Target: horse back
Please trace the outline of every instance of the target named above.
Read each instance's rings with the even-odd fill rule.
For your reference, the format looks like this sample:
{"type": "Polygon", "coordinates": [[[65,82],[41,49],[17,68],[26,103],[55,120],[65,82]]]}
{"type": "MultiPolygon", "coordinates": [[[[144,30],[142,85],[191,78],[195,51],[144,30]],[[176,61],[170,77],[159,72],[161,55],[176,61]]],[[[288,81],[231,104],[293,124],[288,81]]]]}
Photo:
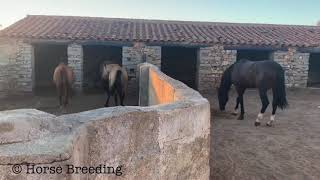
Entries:
{"type": "Polygon", "coordinates": [[[235,85],[240,85],[244,87],[251,88],[256,88],[262,86],[262,85],[267,87],[268,88],[272,87],[278,75],[283,72],[283,70],[281,66],[276,62],[271,60],[257,61],[242,60],[236,63],[235,63],[233,68],[232,75],[232,80],[235,85]]]}
{"type": "Polygon", "coordinates": [[[56,85],[66,84],[70,86],[72,85],[75,79],[73,70],[66,65],[62,63],[60,63],[55,69],[53,77],[53,80],[56,85]]]}
{"type": "Polygon", "coordinates": [[[251,61],[241,60],[240,60],[233,65],[231,76],[232,83],[239,86],[253,88],[256,84],[255,78],[256,74],[255,63],[251,61]]]}

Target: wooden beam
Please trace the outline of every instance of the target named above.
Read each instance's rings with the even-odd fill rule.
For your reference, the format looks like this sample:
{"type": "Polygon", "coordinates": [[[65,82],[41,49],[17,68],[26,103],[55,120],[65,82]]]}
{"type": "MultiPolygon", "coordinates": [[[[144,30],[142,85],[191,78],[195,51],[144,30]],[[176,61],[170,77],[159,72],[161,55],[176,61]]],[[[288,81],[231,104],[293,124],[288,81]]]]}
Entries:
{"type": "Polygon", "coordinates": [[[298,51],[302,53],[320,53],[320,47],[315,47],[311,48],[299,48],[298,51]]]}
{"type": "Polygon", "coordinates": [[[272,46],[261,46],[245,45],[227,45],[223,47],[225,48],[223,49],[230,50],[255,50],[260,51],[258,50],[263,51],[288,51],[288,47],[272,46]]]}

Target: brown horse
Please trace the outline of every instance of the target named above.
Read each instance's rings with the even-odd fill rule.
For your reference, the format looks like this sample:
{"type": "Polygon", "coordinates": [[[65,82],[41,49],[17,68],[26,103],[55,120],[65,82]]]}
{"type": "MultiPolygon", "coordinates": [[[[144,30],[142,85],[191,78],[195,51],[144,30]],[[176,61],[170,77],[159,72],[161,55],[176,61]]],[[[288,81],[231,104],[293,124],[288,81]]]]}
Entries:
{"type": "Polygon", "coordinates": [[[118,95],[120,99],[120,103],[123,107],[124,103],[123,104],[126,93],[127,89],[128,77],[127,71],[124,68],[117,64],[107,64],[105,61],[101,66],[101,77],[103,81],[104,87],[106,91],[108,96],[104,107],[108,107],[110,96],[114,96],[115,100],[115,104],[118,105],[118,102],[117,97],[118,95]]]}
{"type": "Polygon", "coordinates": [[[59,103],[61,108],[62,107],[62,104],[65,108],[68,104],[69,96],[71,99],[72,87],[72,86],[74,82],[74,73],[72,69],[65,64],[64,63],[60,63],[55,69],[53,76],[53,80],[56,87],[59,99],[59,103]]]}

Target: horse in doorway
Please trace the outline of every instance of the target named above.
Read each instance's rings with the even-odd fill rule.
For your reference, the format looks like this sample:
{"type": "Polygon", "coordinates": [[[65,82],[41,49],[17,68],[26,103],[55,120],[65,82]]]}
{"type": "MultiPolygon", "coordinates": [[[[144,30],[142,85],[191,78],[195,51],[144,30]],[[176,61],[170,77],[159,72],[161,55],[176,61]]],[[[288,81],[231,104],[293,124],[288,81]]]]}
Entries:
{"type": "Polygon", "coordinates": [[[267,126],[272,126],[275,119],[275,114],[278,106],[283,110],[288,105],[286,97],[285,82],[285,76],[283,68],[279,64],[274,61],[268,60],[260,61],[256,61],[256,62],[243,59],[233,64],[224,71],[218,91],[219,106],[221,111],[225,110],[225,107],[228,100],[228,93],[233,83],[238,94],[236,102],[235,112],[233,114],[237,115],[237,110],[240,103],[241,107],[241,112],[238,120],[244,120],[244,112],[243,95],[247,87],[248,88],[258,88],[260,97],[262,103],[262,107],[260,113],[259,113],[255,122],[255,126],[259,126],[264,113],[269,104],[267,93],[268,89],[272,89],[273,95],[272,110],[272,114],[269,121],[267,122],[267,126]]]}
{"type": "Polygon", "coordinates": [[[106,91],[108,96],[105,104],[105,108],[109,106],[109,102],[110,96],[114,96],[116,107],[118,104],[118,100],[117,96],[119,96],[121,106],[124,106],[124,99],[126,95],[127,90],[128,76],[127,72],[124,68],[117,64],[107,64],[105,61],[101,66],[101,77],[103,82],[104,88],[106,91]]]}
{"type": "Polygon", "coordinates": [[[69,97],[70,99],[72,95],[72,86],[74,82],[74,73],[72,69],[65,64],[63,63],[61,63],[55,68],[53,76],[53,81],[56,87],[59,99],[59,104],[61,108],[63,105],[64,109],[68,104],[69,97]]]}

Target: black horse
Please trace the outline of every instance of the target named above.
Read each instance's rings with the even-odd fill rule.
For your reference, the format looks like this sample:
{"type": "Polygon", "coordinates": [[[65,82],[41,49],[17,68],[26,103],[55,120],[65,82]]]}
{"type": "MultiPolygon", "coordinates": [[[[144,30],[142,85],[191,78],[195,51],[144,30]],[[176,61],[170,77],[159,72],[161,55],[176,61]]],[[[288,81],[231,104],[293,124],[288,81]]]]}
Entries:
{"type": "Polygon", "coordinates": [[[218,91],[218,95],[220,110],[225,110],[225,107],[228,100],[228,93],[230,89],[232,84],[234,85],[238,94],[234,115],[236,115],[239,104],[241,105],[241,113],[237,120],[244,120],[244,114],[243,95],[247,87],[248,88],[258,88],[260,97],[262,103],[262,107],[260,112],[255,122],[255,126],[259,126],[264,113],[269,104],[267,93],[268,89],[272,89],[273,93],[273,101],[272,105],[273,107],[272,114],[269,121],[267,122],[267,126],[271,126],[274,121],[275,117],[275,113],[278,107],[284,109],[288,105],[286,97],[285,84],[285,76],[283,68],[279,64],[274,61],[269,60],[261,61],[256,62],[243,59],[233,64],[224,71],[218,91]]]}

